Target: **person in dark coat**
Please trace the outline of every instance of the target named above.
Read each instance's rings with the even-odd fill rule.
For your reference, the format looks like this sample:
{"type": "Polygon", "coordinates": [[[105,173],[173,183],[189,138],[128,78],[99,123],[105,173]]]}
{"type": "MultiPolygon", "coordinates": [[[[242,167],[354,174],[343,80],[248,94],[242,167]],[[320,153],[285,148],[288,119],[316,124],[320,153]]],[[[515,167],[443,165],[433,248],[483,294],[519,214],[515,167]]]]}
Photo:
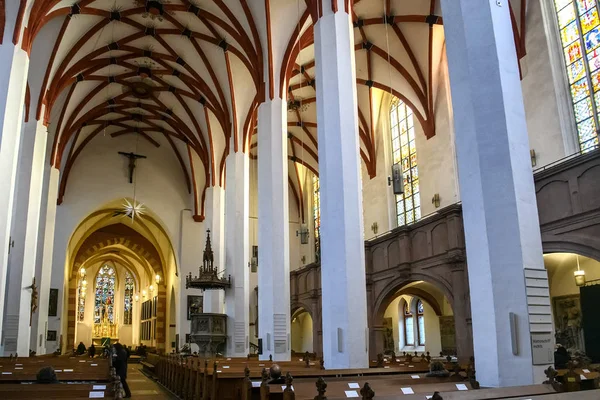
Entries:
{"type": "Polygon", "coordinates": [[[125,394],[124,398],[131,398],[131,394],[130,390],[126,381],[127,375],[127,362],[128,354],[126,350],[120,343],[116,343],[113,347],[114,347],[113,358],[113,365],[115,368],[117,374],[120,378],[125,394]]]}
{"type": "Polygon", "coordinates": [[[89,359],[90,358],[94,358],[96,353],[96,349],[93,342],[88,350],[89,359]]]}
{"type": "Polygon", "coordinates": [[[566,348],[562,346],[559,346],[557,350],[556,350],[554,354],[555,358],[555,369],[565,369],[567,368],[567,364],[571,359],[571,358],[566,348]]]}
{"type": "Polygon", "coordinates": [[[77,348],[77,353],[78,355],[82,355],[86,353],[86,348],[82,341],[80,342],[77,348]]]}

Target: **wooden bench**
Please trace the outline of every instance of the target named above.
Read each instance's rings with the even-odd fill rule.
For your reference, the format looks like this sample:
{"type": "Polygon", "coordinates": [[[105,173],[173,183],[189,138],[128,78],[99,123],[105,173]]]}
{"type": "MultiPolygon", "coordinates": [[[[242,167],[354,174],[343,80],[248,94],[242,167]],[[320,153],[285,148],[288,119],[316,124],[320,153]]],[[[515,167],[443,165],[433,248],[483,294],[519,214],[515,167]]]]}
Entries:
{"type": "Polygon", "coordinates": [[[101,398],[122,399],[122,386],[120,380],[112,366],[112,359],[92,359],[81,357],[38,357],[14,359],[0,358],[0,399],[52,399],[67,398],[71,399],[90,398],[101,398]],[[42,384],[36,383],[38,371],[45,367],[53,367],[59,382],[54,384],[42,384]]]}
{"type": "Polygon", "coordinates": [[[150,353],[148,353],[146,357],[143,361],[139,361],[142,366],[144,371],[150,374],[155,375],[156,370],[156,366],[160,360],[160,356],[156,354],[150,353]]]}

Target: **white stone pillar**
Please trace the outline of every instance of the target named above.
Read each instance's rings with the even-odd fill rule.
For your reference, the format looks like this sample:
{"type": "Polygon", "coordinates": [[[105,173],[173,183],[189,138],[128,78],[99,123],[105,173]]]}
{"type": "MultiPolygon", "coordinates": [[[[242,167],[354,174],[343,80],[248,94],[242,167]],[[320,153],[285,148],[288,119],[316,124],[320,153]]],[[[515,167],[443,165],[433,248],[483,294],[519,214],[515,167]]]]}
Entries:
{"type": "MultiPolygon", "coordinates": [[[[29,63],[29,57],[19,44],[13,45],[10,39],[12,35],[12,29],[5,29],[5,38],[3,43],[0,47],[0,96],[0,333],[4,329],[3,323],[8,263],[8,255],[10,236],[17,164],[22,127],[24,103],[29,63]],[[11,32],[11,36],[6,35],[7,30],[11,32]]],[[[14,26],[13,18],[17,19],[14,8],[18,6],[16,2],[8,2],[6,13],[7,27],[14,26]]]]}
{"type": "Polygon", "coordinates": [[[467,255],[477,379],[482,386],[499,387],[541,383],[540,367],[532,368],[531,333],[543,334],[553,340],[547,279],[544,268],[538,215],[530,157],[526,122],[508,1],[484,0],[445,0],[442,2],[454,115],[457,153],[467,255]],[[526,281],[533,283],[531,277],[538,277],[533,289],[526,288],[526,281]],[[511,330],[510,314],[516,315],[516,328],[511,330]],[[535,314],[528,314],[528,303],[535,314]]]}
{"type": "Polygon", "coordinates": [[[360,165],[353,27],[351,18],[345,11],[344,0],[337,0],[339,12],[333,13],[328,3],[323,3],[323,15],[315,25],[315,52],[317,99],[317,116],[319,147],[319,162],[321,205],[321,262],[323,342],[323,353],[326,368],[368,368],[368,336],[362,193],[360,165]]]}
{"type": "Polygon", "coordinates": [[[248,266],[249,254],[249,162],[248,155],[242,152],[231,152],[226,158],[226,192],[225,199],[226,203],[225,220],[226,237],[225,244],[225,276],[231,275],[232,285],[226,292],[226,313],[228,317],[228,333],[227,354],[232,357],[247,357],[249,350],[249,270],[248,266]]]}
{"type": "MultiPolygon", "coordinates": [[[[7,317],[16,322],[11,332],[14,336],[16,349],[5,349],[6,352],[16,352],[25,356],[29,354],[31,328],[30,323],[31,289],[25,289],[32,284],[35,272],[38,238],[38,234],[46,152],[47,134],[45,126],[37,120],[25,124],[22,140],[19,159],[17,189],[15,196],[17,200],[14,205],[13,220],[11,234],[14,244],[9,257],[9,263],[10,287],[8,287],[7,317]]],[[[39,281],[35,285],[39,287],[39,281]]]]}
{"type": "Polygon", "coordinates": [[[259,108],[258,122],[258,289],[259,337],[263,343],[261,360],[268,359],[271,354],[274,361],[287,361],[291,360],[290,327],[289,229],[288,176],[287,131],[287,110],[286,103],[278,97],[272,100],[267,99],[259,108]]]}
{"type": "MultiPolygon", "coordinates": [[[[224,190],[219,186],[208,187],[206,194],[206,227],[210,230],[211,242],[214,255],[214,263],[220,271],[225,269],[225,252],[224,235],[225,231],[224,222],[224,190]]],[[[203,311],[206,313],[218,313],[222,314],[224,311],[224,293],[220,290],[209,290],[204,292],[203,297],[203,311]]]]}
{"type": "MultiPolygon", "coordinates": [[[[39,306],[37,316],[37,338],[41,337],[42,341],[37,340],[37,347],[36,351],[38,355],[46,354],[46,335],[48,320],[48,314],[49,296],[51,284],[53,259],[54,239],[56,221],[57,203],[60,173],[58,169],[51,167],[48,185],[48,189],[47,202],[42,206],[46,207],[46,218],[43,236],[43,247],[41,273],[41,278],[39,284],[39,306]]],[[[63,342],[63,349],[66,341],[66,331],[63,342]]],[[[64,295],[61,290],[59,297],[64,295]]]]}

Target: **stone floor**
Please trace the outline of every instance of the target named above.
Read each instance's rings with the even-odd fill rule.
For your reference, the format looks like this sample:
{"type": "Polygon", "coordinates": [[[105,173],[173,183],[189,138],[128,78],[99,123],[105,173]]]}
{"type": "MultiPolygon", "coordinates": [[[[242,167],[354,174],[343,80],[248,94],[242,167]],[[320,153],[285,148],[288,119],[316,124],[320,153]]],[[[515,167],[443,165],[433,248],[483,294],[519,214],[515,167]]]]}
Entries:
{"type": "Polygon", "coordinates": [[[132,395],[132,399],[150,400],[167,399],[178,399],[153,380],[144,375],[141,371],[141,366],[138,364],[130,364],[128,368],[127,382],[130,388],[132,395]]]}

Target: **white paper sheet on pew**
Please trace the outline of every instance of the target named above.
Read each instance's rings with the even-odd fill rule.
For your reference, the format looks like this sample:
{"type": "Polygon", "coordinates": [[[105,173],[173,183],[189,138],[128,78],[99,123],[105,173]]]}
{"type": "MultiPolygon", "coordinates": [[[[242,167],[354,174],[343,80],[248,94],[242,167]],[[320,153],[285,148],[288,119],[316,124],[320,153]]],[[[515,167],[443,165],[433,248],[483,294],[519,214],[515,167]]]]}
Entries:
{"type": "Polygon", "coordinates": [[[252,381],[252,387],[259,387],[261,386],[261,382],[260,381],[256,382],[257,381],[252,381]]]}
{"type": "Polygon", "coordinates": [[[16,364],[14,365],[16,366],[22,366],[22,364],[20,363],[16,364]]]}
{"type": "Polygon", "coordinates": [[[87,361],[83,360],[78,361],[81,363],[85,363],[87,361]]]}
{"type": "Polygon", "coordinates": [[[218,370],[215,372],[220,373],[222,372],[222,370],[218,370]]]}
{"type": "Polygon", "coordinates": [[[230,368],[230,366],[223,366],[222,368],[226,369],[230,368]]]}
{"type": "Polygon", "coordinates": [[[466,385],[464,384],[456,384],[456,386],[457,390],[462,391],[467,391],[468,389],[466,385]]]}
{"type": "MultiPolygon", "coordinates": [[[[286,389],[286,386],[284,385],[281,386],[283,391],[284,390],[286,389]]],[[[294,390],[294,388],[292,384],[291,388],[293,392],[294,390]]]]}
{"type": "Polygon", "coordinates": [[[56,369],[55,372],[62,372],[62,370],[60,369],[56,369]]]}
{"type": "Polygon", "coordinates": [[[229,361],[232,359],[230,358],[225,359],[228,361],[229,361]]]}
{"type": "Polygon", "coordinates": [[[434,396],[431,395],[426,395],[426,399],[430,399],[434,396]]]}
{"type": "Polygon", "coordinates": [[[73,372],[73,369],[65,369],[62,371],[67,372],[73,372]]]}
{"type": "Polygon", "coordinates": [[[259,366],[265,366],[265,364],[259,364],[259,366]]]}
{"type": "Polygon", "coordinates": [[[384,368],[391,368],[388,366],[384,366],[384,368]]]}
{"type": "Polygon", "coordinates": [[[410,387],[406,387],[408,388],[401,388],[402,393],[405,394],[414,394],[414,392],[412,388],[410,387]]]}
{"type": "Polygon", "coordinates": [[[94,366],[94,367],[99,365],[97,364],[90,364],[90,366],[94,366]]]}
{"type": "Polygon", "coordinates": [[[313,362],[309,362],[309,365],[315,365],[315,363],[313,362]]]}
{"type": "Polygon", "coordinates": [[[345,391],[346,398],[358,398],[359,396],[358,392],[353,390],[349,391],[345,391]]]}
{"type": "Polygon", "coordinates": [[[583,380],[587,380],[588,378],[586,376],[582,375],[580,375],[580,379],[583,380]]]}
{"type": "Polygon", "coordinates": [[[2,372],[2,375],[12,375],[12,372],[2,372]]]}
{"type": "Polygon", "coordinates": [[[414,368],[414,365],[410,365],[407,367],[411,368],[414,368]]]}
{"type": "Polygon", "coordinates": [[[591,372],[587,369],[582,369],[582,372],[586,373],[590,373],[591,372]]]}
{"type": "Polygon", "coordinates": [[[16,370],[21,370],[24,368],[22,367],[15,367],[16,370]]]}
{"type": "Polygon", "coordinates": [[[361,386],[357,383],[348,383],[348,387],[351,389],[359,389],[360,387],[361,386]]]}
{"type": "Polygon", "coordinates": [[[418,375],[411,375],[411,378],[414,379],[420,379],[420,376],[418,375]]]}
{"type": "Polygon", "coordinates": [[[301,358],[298,360],[301,362],[304,360],[301,358]]]}
{"type": "Polygon", "coordinates": [[[103,391],[101,391],[96,392],[89,392],[89,398],[105,398],[104,393],[103,391]]]}
{"type": "Polygon", "coordinates": [[[93,390],[106,390],[106,385],[93,385],[93,390]]]}

